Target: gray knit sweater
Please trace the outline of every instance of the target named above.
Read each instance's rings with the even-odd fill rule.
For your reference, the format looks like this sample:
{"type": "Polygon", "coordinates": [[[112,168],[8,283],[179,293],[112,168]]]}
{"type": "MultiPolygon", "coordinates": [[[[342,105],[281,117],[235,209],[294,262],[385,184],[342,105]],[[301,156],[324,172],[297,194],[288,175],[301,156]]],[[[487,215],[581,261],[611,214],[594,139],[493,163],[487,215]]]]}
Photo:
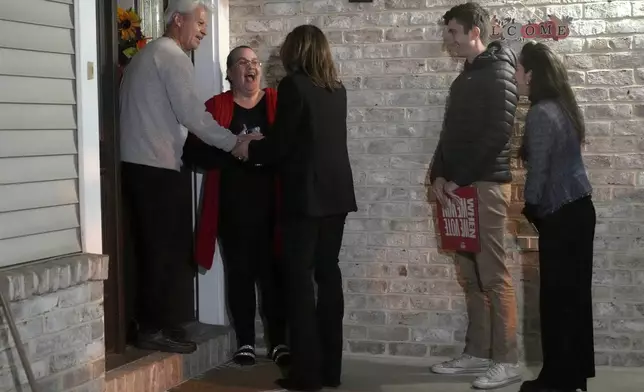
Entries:
{"type": "Polygon", "coordinates": [[[527,174],[524,193],[526,203],[536,206],[537,216],[542,217],[557,210],[566,204],[591,194],[592,190],[583,162],[580,143],[572,122],[560,105],[555,100],[542,100],[533,105],[527,115],[523,139],[524,157],[527,169],[527,174]]]}
{"type": "Polygon", "coordinates": [[[237,141],[237,137],[217,123],[210,113],[206,112],[204,101],[197,96],[196,91],[194,67],[189,57],[182,50],[176,42],[164,36],[153,41],[134,57],[125,71],[120,92],[121,161],[180,171],[182,163],[181,157],[188,130],[193,133],[206,143],[226,151],[232,150],[237,141]]]}

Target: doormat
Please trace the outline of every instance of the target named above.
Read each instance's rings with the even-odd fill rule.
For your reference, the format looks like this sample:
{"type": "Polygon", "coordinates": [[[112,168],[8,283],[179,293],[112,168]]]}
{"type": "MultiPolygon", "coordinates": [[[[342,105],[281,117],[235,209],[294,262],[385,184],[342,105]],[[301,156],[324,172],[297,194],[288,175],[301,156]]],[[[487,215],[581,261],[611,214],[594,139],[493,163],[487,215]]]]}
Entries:
{"type": "Polygon", "coordinates": [[[242,367],[231,362],[222,366],[213,369],[186,382],[170,390],[170,392],[263,392],[283,391],[273,383],[281,376],[280,370],[272,361],[266,360],[258,360],[257,364],[253,366],[246,366],[242,367]]]}

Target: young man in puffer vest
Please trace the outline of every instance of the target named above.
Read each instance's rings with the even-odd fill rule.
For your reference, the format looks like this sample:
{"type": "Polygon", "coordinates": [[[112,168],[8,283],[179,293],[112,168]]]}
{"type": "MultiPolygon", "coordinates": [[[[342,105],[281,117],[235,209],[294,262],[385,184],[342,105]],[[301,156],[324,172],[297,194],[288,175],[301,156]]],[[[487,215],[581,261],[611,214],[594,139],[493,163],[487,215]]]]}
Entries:
{"type": "Polygon", "coordinates": [[[514,76],[518,60],[512,50],[499,41],[485,45],[491,32],[490,14],[477,3],[466,3],[452,8],[444,16],[445,29],[444,38],[446,46],[452,56],[466,58],[464,69],[451,85],[441,136],[433,160],[430,176],[433,192],[440,202],[456,197],[453,192],[460,187],[473,185],[478,190],[479,210],[479,226],[481,249],[479,253],[457,253],[456,262],[465,290],[469,321],[464,352],[460,357],[432,366],[431,371],[441,374],[481,374],[473,383],[473,387],[481,389],[499,388],[521,380],[518,364],[516,331],[517,325],[516,299],[511,277],[505,264],[506,254],[504,247],[505,223],[510,196],[510,140],[518,99],[514,76]]]}

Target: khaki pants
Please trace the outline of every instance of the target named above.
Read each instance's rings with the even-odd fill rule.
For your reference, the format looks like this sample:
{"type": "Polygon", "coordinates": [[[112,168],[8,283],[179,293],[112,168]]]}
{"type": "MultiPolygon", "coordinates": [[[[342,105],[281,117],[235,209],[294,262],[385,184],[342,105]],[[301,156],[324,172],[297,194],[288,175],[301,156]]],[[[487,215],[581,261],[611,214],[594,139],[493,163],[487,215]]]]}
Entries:
{"type": "Polygon", "coordinates": [[[500,184],[488,182],[479,182],[474,184],[478,191],[479,201],[479,216],[481,252],[477,254],[467,253],[457,253],[456,264],[459,271],[459,278],[465,289],[469,322],[464,353],[481,358],[489,358],[495,361],[506,363],[516,363],[518,359],[516,334],[517,320],[517,312],[516,299],[511,277],[505,264],[506,253],[504,246],[505,223],[510,197],[510,184],[500,184]]]}

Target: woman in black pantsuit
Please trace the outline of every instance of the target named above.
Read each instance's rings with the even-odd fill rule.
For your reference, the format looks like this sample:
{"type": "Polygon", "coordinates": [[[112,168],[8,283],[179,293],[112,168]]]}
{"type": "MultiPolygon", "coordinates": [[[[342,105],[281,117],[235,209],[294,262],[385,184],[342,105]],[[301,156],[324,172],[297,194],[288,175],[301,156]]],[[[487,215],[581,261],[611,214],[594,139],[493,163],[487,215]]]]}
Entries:
{"type": "Polygon", "coordinates": [[[531,106],[527,115],[521,155],[526,164],[527,172],[524,195],[526,201],[524,213],[539,231],[540,301],[541,335],[543,356],[543,367],[537,379],[525,382],[521,388],[521,392],[572,392],[579,389],[586,391],[587,379],[595,376],[592,303],[591,287],[596,213],[591,197],[592,191],[584,166],[581,151],[585,130],[583,118],[567,79],[567,71],[555,54],[544,44],[527,43],[522,49],[516,74],[519,92],[529,98],[531,106]]]}
{"type": "Polygon", "coordinates": [[[281,219],[284,245],[281,269],[287,291],[287,305],[292,363],[288,378],[277,381],[280,386],[288,390],[317,391],[323,387],[336,387],[340,385],[342,354],[342,324],[344,309],[341,275],[338,260],[347,213],[357,210],[347,146],[347,97],[345,88],[339,80],[327,39],[319,28],[311,25],[304,25],[296,28],[288,35],[281,49],[280,56],[287,73],[278,86],[277,110],[274,128],[264,139],[238,145],[237,151],[255,163],[276,164],[281,184],[283,207],[281,219]],[[317,285],[317,302],[314,290],[314,280],[317,285]]]}
{"type": "Polygon", "coordinates": [[[561,208],[539,224],[540,236],[539,242],[541,283],[540,302],[542,346],[544,365],[538,379],[553,380],[554,385],[561,384],[563,391],[586,390],[586,380],[595,375],[592,318],[592,301],[591,288],[593,248],[592,244],[595,228],[595,211],[590,197],[586,197],[561,208]]]}

